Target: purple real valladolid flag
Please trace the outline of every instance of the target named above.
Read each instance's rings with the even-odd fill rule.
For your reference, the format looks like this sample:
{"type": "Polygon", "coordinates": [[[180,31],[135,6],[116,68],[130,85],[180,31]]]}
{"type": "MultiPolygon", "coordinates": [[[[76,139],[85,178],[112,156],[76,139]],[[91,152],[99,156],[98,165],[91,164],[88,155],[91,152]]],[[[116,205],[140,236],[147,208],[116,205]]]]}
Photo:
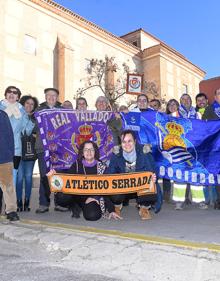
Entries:
{"type": "Polygon", "coordinates": [[[95,111],[76,111],[65,109],[49,109],[38,112],[36,112],[35,115],[40,131],[40,135],[43,143],[46,164],[48,169],[53,168],[59,170],[68,169],[77,158],[78,150],[80,144],[88,140],[92,140],[98,145],[100,153],[100,158],[103,162],[109,160],[112,153],[112,149],[114,145],[111,131],[107,125],[107,122],[114,117],[114,113],[107,111],[103,112],[95,111]]]}

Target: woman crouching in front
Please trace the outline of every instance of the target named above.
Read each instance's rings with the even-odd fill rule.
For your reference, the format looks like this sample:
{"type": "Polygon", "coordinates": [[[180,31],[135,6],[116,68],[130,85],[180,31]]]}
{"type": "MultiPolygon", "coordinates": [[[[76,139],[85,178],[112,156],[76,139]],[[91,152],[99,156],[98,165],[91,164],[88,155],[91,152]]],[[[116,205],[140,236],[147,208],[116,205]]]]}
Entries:
{"type": "MultiPolygon", "coordinates": [[[[126,130],[121,133],[121,148],[118,154],[113,154],[108,168],[106,171],[107,174],[112,174],[131,173],[144,171],[155,172],[154,161],[152,156],[150,152],[145,151],[144,147],[136,142],[136,138],[134,132],[130,130],[126,130]]],[[[136,196],[137,203],[140,207],[139,212],[141,219],[147,220],[152,218],[149,210],[153,204],[154,205],[157,200],[157,194],[149,194],[151,195],[136,196]]],[[[115,209],[116,213],[120,216],[121,209],[122,207],[122,203],[128,195],[120,194],[122,195],[115,195],[111,196],[111,200],[115,205],[115,209]]],[[[154,172],[152,179],[155,184],[156,182],[156,176],[154,172]]]]}
{"type": "MultiPolygon", "coordinates": [[[[103,217],[111,218],[116,219],[122,219],[115,211],[114,205],[111,201],[108,196],[85,196],[75,195],[60,193],[56,193],[55,198],[56,203],[60,206],[64,207],[68,207],[72,212],[72,217],[79,217],[79,205],[83,211],[83,215],[86,220],[92,221],[96,221],[103,217]]],[[[73,174],[92,175],[103,174],[106,168],[105,164],[99,160],[99,150],[95,142],[87,141],[80,145],[79,149],[78,158],[68,170],[58,172],[62,173],[73,174]]],[[[57,171],[51,170],[46,176],[51,176],[57,171]]]]}

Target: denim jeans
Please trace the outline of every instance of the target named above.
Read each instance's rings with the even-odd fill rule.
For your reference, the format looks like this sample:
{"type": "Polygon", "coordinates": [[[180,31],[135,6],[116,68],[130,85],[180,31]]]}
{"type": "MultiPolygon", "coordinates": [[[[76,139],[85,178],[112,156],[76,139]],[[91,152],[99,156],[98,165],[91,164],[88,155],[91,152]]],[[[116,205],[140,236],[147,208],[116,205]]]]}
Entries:
{"type": "Polygon", "coordinates": [[[204,187],[205,203],[207,204],[211,204],[211,203],[213,204],[218,199],[218,195],[217,190],[215,186],[204,186],[204,187]]]}
{"type": "Polygon", "coordinates": [[[35,161],[25,161],[21,160],[18,170],[16,188],[17,200],[22,200],[23,188],[23,182],[25,185],[25,199],[30,200],[31,193],[32,189],[32,180],[33,172],[35,161]]]}
{"type": "Polygon", "coordinates": [[[14,156],[13,159],[13,183],[16,188],[17,179],[18,171],[18,170],[21,160],[21,156],[14,156]]]}

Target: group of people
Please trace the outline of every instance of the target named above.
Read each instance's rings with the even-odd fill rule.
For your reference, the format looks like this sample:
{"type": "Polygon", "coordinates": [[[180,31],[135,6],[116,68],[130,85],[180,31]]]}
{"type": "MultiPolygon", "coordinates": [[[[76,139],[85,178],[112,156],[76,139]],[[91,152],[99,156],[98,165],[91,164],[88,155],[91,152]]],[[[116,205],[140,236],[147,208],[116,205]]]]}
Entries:
{"type": "MultiPolygon", "coordinates": [[[[39,197],[39,206],[35,213],[44,213],[49,211],[50,201],[50,192],[48,192],[48,185],[47,176],[54,174],[54,170],[48,171],[44,158],[44,150],[38,126],[34,116],[34,112],[49,109],[61,108],[74,109],[71,101],[59,102],[59,91],[54,88],[48,88],[44,90],[45,96],[45,101],[39,105],[37,99],[29,95],[21,96],[21,92],[16,86],[8,86],[5,91],[5,99],[0,102],[0,188],[0,209],[2,209],[2,197],[4,197],[6,215],[9,220],[20,220],[17,212],[30,211],[30,205],[33,170],[36,158],[38,162],[40,176],[39,197]],[[27,160],[23,158],[22,149],[22,139],[24,135],[32,136],[35,140],[35,154],[33,158],[27,160]],[[26,191],[23,197],[23,185],[26,191]]],[[[135,194],[131,197],[136,199],[140,217],[145,220],[151,219],[151,210],[159,211],[161,203],[161,192],[155,170],[154,160],[150,151],[148,144],[142,145],[138,144],[134,132],[129,130],[123,131],[120,115],[116,113],[114,118],[108,121],[108,125],[112,132],[114,142],[116,149],[113,154],[108,165],[99,160],[99,150],[95,142],[89,141],[84,142],[80,147],[78,157],[68,171],[62,171],[62,173],[92,174],[107,173],[105,174],[130,173],[144,171],[150,171],[154,173],[152,179],[157,187],[157,194],[153,195],[139,196],[135,194]]],[[[116,219],[121,219],[121,208],[129,203],[130,195],[94,196],[81,196],[56,193],[54,197],[55,211],[62,211],[72,210],[72,217],[79,217],[81,210],[85,219],[90,220],[97,220],[103,216],[116,219]]],[[[165,113],[177,117],[210,120],[220,120],[220,89],[216,89],[215,94],[215,102],[209,106],[207,96],[203,93],[199,93],[196,97],[196,107],[192,107],[192,98],[187,94],[182,95],[179,102],[174,99],[168,101],[165,113]]],[[[176,203],[175,208],[179,210],[184,208],[184,204],[189,198],[189,190],[193,201],[199,204],[199,208],[206,209],[210,203],[210,187],[200,187],[174,181],[173,189],[171,193],[171,181],[163,179],[163,193],[164,199],[170,200],[171,196],[176,203]]],[[[137,98],[137,106],[131,110],[137,112],[154,110],[161,111],[161,102],[155,98],[149,102],[147,95],[141,93],[137,98]]],[[[108,99],[104,96],[99,96],[95,104],[97,111],[110,111],[111,107],[108,99]]],[[[89,105],[83,96],[76,100],[75,110],[85,111],[89,105]]],[[[215,201],[215,208],[220,209],[220,187],[216,186],[213,190],[215,201]]],[[[119,112],[129,113],[128,107],[123,105],[119,107],[119,112]]]]}
{"type": "MultiPolygon", "coordinates": [[[[196,94],[196,105],[195,109],[192,105],[192,101],[191,97],[187,94],[183,94],[180,99],[180,104],[176,99],[171,99],[167,104],[166,113],[171,115],[175,117],[190,118],[194,119],[211,120],[220,120],[220,88],[215,91],[214,97],[215,101],[209,105],[207,96],[203,93],[196,94]]],[[[187,202],[189,202],[189,190],[191,193],[192,201],[199,204],[200,209],[207,209],[212,199],[214,202],[214,209],[220,209],[220,186],[216,186],[215,188],[207,186],[198,186],[186,184],[178,182],[174,182],[173,187],[173,199],[176,203],[175,209],[179,210],[183,209],[187,202]]],[[[171,189],[171,184],[169,180],[163,180],[164,184],[164,195],[169,197],[169,193],[171,189]]]]}

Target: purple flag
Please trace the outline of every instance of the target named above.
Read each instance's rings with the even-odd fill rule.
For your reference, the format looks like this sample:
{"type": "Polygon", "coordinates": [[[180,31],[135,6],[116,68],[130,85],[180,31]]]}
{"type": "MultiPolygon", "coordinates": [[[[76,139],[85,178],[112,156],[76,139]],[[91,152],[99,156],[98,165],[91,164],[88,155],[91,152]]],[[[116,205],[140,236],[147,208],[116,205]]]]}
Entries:
{"type": "Polygon", "coordinates": [[[62,170],[63,169],[68,169],[77,158],[78,150],[80,144],[88,140],[92,140],[98,145],[100,153],[100,159],[105,161],[109,159],[111,155],[113,146],[114,146],[112,133],[111,132],[107,125],[108,120],[114,117],[114,113],[107,111],[103,112],[99,111],[76,111],[65,109],[49,109],[34,113],[35,114],[40,131],[40,133],[43,143],[45,154],[45,160],[48,169],[51,168],[62,170]]]}

